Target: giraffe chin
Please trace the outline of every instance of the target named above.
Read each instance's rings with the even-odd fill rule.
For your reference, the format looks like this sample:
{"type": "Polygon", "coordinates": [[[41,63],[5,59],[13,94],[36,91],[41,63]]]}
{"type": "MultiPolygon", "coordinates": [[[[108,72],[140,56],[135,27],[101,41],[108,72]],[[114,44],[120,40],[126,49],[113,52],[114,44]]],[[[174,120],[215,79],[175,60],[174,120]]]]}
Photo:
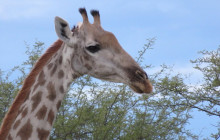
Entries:
{"type": "Polygon", "coordinates": [[[152,92],[153,90],[153,88],[149,80],[147,80],[143,83],[137,82],[133,83],[130,85],[129,85],[131,89],[135,92],[142,94],[148,94],[152,92]]]}

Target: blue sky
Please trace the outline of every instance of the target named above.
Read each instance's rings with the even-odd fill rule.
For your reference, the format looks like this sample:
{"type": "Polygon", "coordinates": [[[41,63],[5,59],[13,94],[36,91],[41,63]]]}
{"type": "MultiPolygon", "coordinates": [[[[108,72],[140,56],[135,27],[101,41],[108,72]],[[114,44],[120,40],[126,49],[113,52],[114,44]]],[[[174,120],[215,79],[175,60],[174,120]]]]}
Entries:
{"type": "MultiPolygon", "coordinates": [[[[139,50],[147,43],[146,39],[156,37],[156,41],[153,50],[149,51],[145,56],[144,64],[151,64],[157,68],[160,64],[164,64],[174,65],[174,71],[186,74],[191,72],[194,81],[202,77],[200,74],[192,68],[189,60],[199,57],[197,52],[204,49],[209,50],[216,50],[220,43],[220,1],[216,0],[169,0],[138,0],[134,1],[124,0],[113,0],[109,1],[93,0],[92,1],[86,0],[33,0],[0,0],[0,31],[1,35],[0,40],[1,44],[0,59],[0,68],[4,71],[10,70],[13,66],[21,64],[26,58],[25,53],[26,48],[24,41],[31,45],[37,40],[44,42],[46,47],[51,45],[57,38],[54,28],[54,17],[59,16],[67,20],[71,26],[76,24],[82,20],[78,10],[79,7],[86,7],[88,11],[92,9],[99,9],[101,16],[101,20],[103,28],[114,33],[125,50],[134,57],[137,56],[139,50]]],[[[198,134],[202,131],[202,136],[208,136],[211,132],[215,130],[212,125],[216,121],[203,114],[202,117],[195,112],[195,117],[189,126],[192,131],[198,134]]],[[[147,73],[153,73],[154,68],[147,73]]],[[[93,20],[90,15],[91,22],[93,20]]]]}

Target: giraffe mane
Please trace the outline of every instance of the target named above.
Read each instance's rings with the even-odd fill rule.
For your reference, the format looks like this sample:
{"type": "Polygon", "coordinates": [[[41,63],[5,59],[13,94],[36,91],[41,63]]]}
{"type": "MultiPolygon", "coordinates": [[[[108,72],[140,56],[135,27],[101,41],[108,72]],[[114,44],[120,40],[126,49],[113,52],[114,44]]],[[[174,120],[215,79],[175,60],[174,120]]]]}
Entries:
{"type": "Polygon", "coordinates": [[[58,40],[52,45],[47,50],[40,58],[34,66],[30,73],[24,81],[23,85],[21,89],[14,100],[12,105],[9,109],[2,123],[0,130],[0,138],[2,139],[6,139],[8,135],[10,128],[11,130],[12,125],[18,114],[21,110],[19,110],[19,109],[23,102],[28,99],[30,93],[31,87],[34,83],[35,80],[37,76],[41,71],[43,67],[47,64],[48,60],[61,48],[63,42],[60,40],[58,40]]]}

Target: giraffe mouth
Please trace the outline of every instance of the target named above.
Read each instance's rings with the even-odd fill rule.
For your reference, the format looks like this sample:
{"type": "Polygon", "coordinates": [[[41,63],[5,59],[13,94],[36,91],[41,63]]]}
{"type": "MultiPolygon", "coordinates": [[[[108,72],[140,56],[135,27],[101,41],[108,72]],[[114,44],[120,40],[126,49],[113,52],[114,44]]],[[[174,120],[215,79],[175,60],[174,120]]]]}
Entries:
{"type": "Polygon", "coordinates": [[[153,88],[149,80],[147,80],[142,83],[138,82],[134,82],[129,85],[130,87],[133,91],[141,94],[144,93],[148,94],[152,92],[153,88]]]}
{"type": "Polygon", "coordinates": [[[122,81],[122,78],[117,78],[120,76],[116,73],[109,73],[107,74],[99,74],[99,76],[93,76],[95,77],[102,80],[113,82],[120,83],[124,83],[124,81],[122,81]]]}
{"type": "Polygon", "coordinates": [[[135,92],[140,93],[144,93],[140,88],[136,86],[130,85],[130,88],[135,92]]]}

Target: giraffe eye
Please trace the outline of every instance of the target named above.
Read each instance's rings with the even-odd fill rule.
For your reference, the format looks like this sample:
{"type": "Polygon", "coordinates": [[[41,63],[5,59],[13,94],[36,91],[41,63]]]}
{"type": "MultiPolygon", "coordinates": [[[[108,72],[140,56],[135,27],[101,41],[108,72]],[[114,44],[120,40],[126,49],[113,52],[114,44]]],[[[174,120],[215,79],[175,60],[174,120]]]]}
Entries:
{"type": "Polygon", "coordinates": [[[93,45],[86,47],[86,48],[89,52],[94,53],[98,52],[100,50],[100,46],[98,45],[93,45]]]}

